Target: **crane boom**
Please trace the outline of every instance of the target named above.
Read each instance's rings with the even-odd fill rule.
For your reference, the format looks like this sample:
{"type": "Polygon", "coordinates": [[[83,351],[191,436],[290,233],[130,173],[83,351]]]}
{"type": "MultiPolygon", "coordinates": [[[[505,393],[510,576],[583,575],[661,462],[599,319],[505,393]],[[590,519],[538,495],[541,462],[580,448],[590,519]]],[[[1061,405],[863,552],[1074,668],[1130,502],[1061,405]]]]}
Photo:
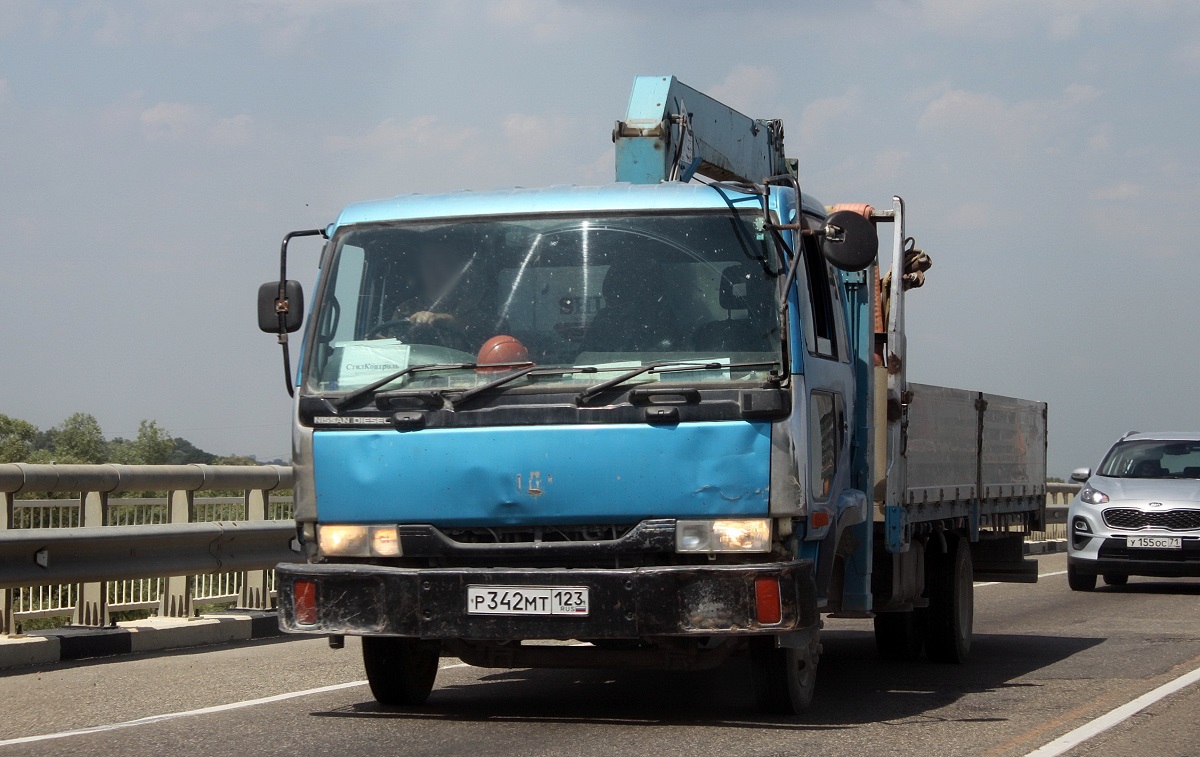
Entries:
{"type": "Polygon", "coordinates": [[[635,79],[625,120],[617,122],[613,134],[616,151],[616,180],[640,184],[654,184],[666,181],[688,181],[696,171],[714,179],[759,182],[765,177],[796,173],[796,163],[784,156],[782,121],[753,119],[670,76],[646,76],[635,79]]]}

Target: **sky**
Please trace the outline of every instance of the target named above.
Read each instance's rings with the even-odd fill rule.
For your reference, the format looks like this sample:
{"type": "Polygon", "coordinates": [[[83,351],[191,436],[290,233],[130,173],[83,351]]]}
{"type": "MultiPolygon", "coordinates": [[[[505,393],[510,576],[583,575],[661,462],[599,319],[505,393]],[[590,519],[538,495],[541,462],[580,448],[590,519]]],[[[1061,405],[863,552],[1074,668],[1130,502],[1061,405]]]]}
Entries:
{"type": "MultiPolygon", "coordinates": [[[[77,410],[95,414],[109,436],[133,436],[144,417],[212,452],[287,457],[290,413],[276,341],[255,328],[256,286],[277,275],[279,239],[288,230],[326,226],[350,202],[401,194],[612,181],[612,123],[623,115],[633,76],[671,74],[754,117],[784,119],[787,153],[799,160],[802,186],[825,203],[907,201],[909,231],[935,260],[925,287],[908,298],[909,379],[1048,401],[1050,474],[1096,464],[1115,438],[1129,430],[1200,429],[1200,251],[1200,5],[1193,0],[848,0],[840,3],[527,0],[412,2],[398,0],[0,1],[0,411],[48,428],[77,410]]],[[[318,246],[311,244],[293,254],[291,274],[311,288],[318,246]]]]}

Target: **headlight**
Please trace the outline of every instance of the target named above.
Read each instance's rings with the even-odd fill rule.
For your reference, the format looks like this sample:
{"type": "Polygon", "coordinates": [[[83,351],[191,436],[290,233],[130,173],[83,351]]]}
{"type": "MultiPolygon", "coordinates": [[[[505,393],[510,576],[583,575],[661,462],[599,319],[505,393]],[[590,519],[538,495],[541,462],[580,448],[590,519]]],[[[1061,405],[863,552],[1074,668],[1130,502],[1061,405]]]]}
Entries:
{"type": "Polygon", "coordinates": [[[1080,491],[1079,495],[1082,502],[1094,505],[1099,505],[1109,502],[1109,496],[1089,485],[1084,485],[1080,491]]]}
{"type": "Polygon", "coordinates": [[[358,557],[393,557],[402,555],[396,526],[334,525],[319,525],[317,529],[319,550],[322,555],[329,556],[358,557]]]}
{"type": "Polygon", "coordinates": [[[676,525],[676,551],[696,553],[762,553],[769,552],[771,548],[771,525],[769,519],[750,519],[746,520],[679,520],[676,525]]]}

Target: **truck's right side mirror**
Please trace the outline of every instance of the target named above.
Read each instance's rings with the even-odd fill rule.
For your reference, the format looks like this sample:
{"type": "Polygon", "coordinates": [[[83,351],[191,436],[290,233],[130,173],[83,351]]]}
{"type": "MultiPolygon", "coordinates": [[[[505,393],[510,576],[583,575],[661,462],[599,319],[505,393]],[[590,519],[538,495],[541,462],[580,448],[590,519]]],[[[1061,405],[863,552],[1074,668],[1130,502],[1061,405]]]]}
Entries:
{"type": "Polygon", "coordinates": [[[1092,472],[1090,468],[1078,468],[1073,471],[1070,477],[1073,482],[1086,483],[1091,476],[1092,472]]]}
{"type": "Polygon", "coordinates": [[[294,333],[302,327],[304,313],[302,286],[297,280],[286,280],[283,287],[284,293],[280,299],[280,281],[273,281],[262,284],[259,289],[257,308],[259,329],[267,333],[280,333],[281,324],[286,333],[294,333]]]}
{"type": "Polygon", "coordinates": [[[878,237],[874,224],[858,212],[843,210],[832,213],[826,220],[820,239],[821,250],[826,260],[835,267],[844,271],[855,272],[864,270],[875,260],[878,253],[878,237]]]}

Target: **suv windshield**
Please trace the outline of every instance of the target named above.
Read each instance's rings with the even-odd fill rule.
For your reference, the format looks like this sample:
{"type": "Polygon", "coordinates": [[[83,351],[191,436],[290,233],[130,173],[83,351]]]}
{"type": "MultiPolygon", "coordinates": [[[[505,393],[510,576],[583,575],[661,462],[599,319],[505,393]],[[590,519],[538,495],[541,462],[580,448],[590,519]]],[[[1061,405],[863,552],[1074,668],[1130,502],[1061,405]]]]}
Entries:
{"type": "Polygon", "coordinates": [[[1109,477],[1132,478],[1200,478],[1200,441],[1137,440],[1117,443],[1109,453],[1099,469],[1099,475],[1109,477]]]}
{"type": "Polygon", "coordinates": [[[516,218],[347,226],[335,236],[316,308],[316,328],[307,357],[306,388],[323,394],[350,391],[415,365],[447,364],[445,370],[413,371],[389,386],[470,388],[496,379],[499,371],[533,363],[540,369],[513,385],[569,382],[575,388],[597,383],[653,362],[708,363],[707,370],[645,372],[637,380],[693,384],[700,381],[764,380],[781,357],[777,287],[783,268],[768,236],[756,230],[758,214],[721,212],[642,215],[516,218]],[[508,363],[510,368],[475,369],[462,363],[508,363]],[[554,374],[550,367],[588,368],[554,374]]]}

